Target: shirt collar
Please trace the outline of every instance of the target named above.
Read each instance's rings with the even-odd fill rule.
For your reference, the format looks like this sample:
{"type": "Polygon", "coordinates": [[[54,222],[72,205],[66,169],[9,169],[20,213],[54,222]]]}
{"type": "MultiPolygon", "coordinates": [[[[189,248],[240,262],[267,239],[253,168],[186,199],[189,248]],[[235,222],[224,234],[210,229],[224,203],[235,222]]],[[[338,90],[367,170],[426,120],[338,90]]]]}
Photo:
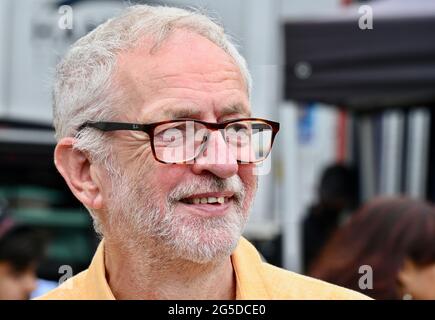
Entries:
{"type": "Polygon", "coordinates": [[[232,262],[236,277],[236,300],[247,300],[268,299],[270,298],[265,281],[263,277],[262,266],[263,263],[258,252],[252,244],[248,242],[245,238],[241,237],[237,247],[231,256],[232,262]]]}
{"type": "MultiPolygon", "coordinates": [[[[269,295],[262,275],[262,261],[256,249],[245,238],[241,237],[238,244],[231,257],[231,259],[236,279],[236,300],[268,299],[269,295]]],[[[103,300],[116,300],[107,282],[104,258],[104,238],[100,243],[89,267],[86,277],[87,286],[91,291],[87,293],[90,299],[103,300]]]]}
{"type": "Polygon", "coordinates": [[[107,282],[106,276],[106,272],[104,258],[104,238],[100,243],[89,267],[86,277],[86,281],[92,289],[89,293],[92,297],[89,299],[104,300],[116,300],[107,282]]]}

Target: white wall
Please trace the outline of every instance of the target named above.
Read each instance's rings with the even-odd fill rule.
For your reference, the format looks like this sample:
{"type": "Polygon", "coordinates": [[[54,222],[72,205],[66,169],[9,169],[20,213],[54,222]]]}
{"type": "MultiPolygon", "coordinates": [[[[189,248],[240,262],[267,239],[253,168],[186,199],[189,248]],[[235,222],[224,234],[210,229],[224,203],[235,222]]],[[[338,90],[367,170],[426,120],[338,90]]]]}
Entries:
{"type": "Polygon", "coordinates": [[[36,37],[34,28],[38,23],[38,16],[39,10],[44,1],[21,0],[19,1],[14,1],[14,8],[12,12],[13,20],[11,26],[12,36],[11,46],[12,52],[10,70],[10,96],[8,116],[12,118],[27,119],[42,122],[50,122],[51,118],[49,79],[50,61],[52,57],[48,40],[36,37]]]}
{"type": "MultiPolygon", "coordinates": [[[[109,1],[102,7],[103,1],[95,1],[78,5],[73,12],[74,22],[71,38],[67,36],[67,31],[60,28],[58,22],[62,16],[57,7],[52,5],[58,1],[52,0],[13,0],[13,6],[7,13],[11,19],[7,29],[11,37],[11,41],[7,45],[10,49],[10,69],[8,81],[8,86],[2,85],[1,88],[8,88],[7,117],[45,123],[52,123],[52,103],[51,98],[52,78],[55,66],[74,38],[85,34],[85,26],[90,23],[103,21],[125,5],[111,1],[109,1]]],[[[1,46],[6,44],[3,38],[1,46]]]]}
{"type": "Polygon", "coordinates": [[[330,10],[332,11],[340,6],[340,0],[279,0],[281,17],[289,19],[299,19],[303,17],[309,17],[318,15],[322,15],[330,10]]]}
{"type": "Polygon", "coordinates": [[[4,0],[0,2],[0,28],[1,32],[0,43],[0,117],[5,115],[7,113],[8,103],[9,83],[10,69],[9,71],[10,47],[10,32],[9,27],[10,19],[10,15],[12,4],[10,0],[4,0]]]}

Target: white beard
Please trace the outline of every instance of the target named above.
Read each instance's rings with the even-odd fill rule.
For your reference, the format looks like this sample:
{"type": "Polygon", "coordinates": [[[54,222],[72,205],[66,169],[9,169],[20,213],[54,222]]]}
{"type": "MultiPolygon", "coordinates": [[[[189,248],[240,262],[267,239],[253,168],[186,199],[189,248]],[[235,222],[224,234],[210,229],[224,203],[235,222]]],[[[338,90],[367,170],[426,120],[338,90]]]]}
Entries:
{"type": "MultiPolygon", "coordinates": [[[[227,179],[221,179],[214,176],[197,176],[194,180],[182,183],[170,192],[165,202],[164,210],[160,208],[156,186],[143,185],[147,180],[146,175],[137,174],[138,178],[132,179],[123,174],[116,173],[116,177],[112,175],[112,187],[113,193],[110,201],[109,226],[111,232],[117,234],[116,238],[125,247],[130,249],[145,248],[150,242],[158,245],[163,252],[169,252],[174,259],[183,259],[198,263],[207,263],[230,255],[235,248],[241,235],[248,218],[248,212],[244,212],[243,208],[246,192],[241,180],[238,175],[227,179]],[[190,214],[181,214],[175,210],[180,200],[194,193],[219,192],[228,190],[234,192],[233,207],[226,215],[217,217],[206,217],[190,214]]],[[[159,248],[155,248],[158,252],[159,248]]]]}

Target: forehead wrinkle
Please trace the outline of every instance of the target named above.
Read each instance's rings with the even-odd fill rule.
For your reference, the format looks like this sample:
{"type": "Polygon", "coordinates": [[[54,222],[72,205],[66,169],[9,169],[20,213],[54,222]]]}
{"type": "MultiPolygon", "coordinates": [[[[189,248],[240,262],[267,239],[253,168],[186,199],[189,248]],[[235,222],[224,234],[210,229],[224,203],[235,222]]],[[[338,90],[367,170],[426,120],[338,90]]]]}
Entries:
{"type": "Polygon", "coordinates": [[[149,81],[161,82],[165,83],[172,80],[174,84],[178,84],[182,85],[187,77],[200,83],[221,83],[224,81],[237,81],[241,89],[243,86],[243,82],[240,81],[239,77],[239,73],[237,70],[233,70],[234,66],[228,64],[224,64],[217,67],[214,65],[212,69],[206,70],[203,69],[199,70],[192,70],[197,66],[191,66],[190,71],[184,70],[181,72],[174,72],[171,70],[159,70],[160,72],[149,77],[149,81]]]}
{"type": "Polygon", "coordinates": [[[150,79],[149,78],[147,83],[148,89],[156,95],[168,93],[169,90],[175,94],[191,95],[189,94],[209,94],[217,91],[221,92],[228,91],[234,91],[236,90],[244,93],[243,83],[234,77],[230,77],[228,72],[226,75],[222,73],[216,76],[212,79],[209,75],[194,73],[179,73],[181,74],[168,76],[164,75],[150,79]]]}

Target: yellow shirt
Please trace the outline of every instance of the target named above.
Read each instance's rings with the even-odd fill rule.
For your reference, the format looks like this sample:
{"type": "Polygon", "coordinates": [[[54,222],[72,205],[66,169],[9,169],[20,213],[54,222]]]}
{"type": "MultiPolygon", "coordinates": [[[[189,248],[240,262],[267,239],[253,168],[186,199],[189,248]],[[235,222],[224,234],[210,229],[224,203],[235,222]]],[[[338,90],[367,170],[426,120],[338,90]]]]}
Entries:
{"type": "MultiPolygon", "coordinates": [[[[279,299],[368,299],[368,297],[356,292],[315,279],[297,274],[271,265],[262,261],[259,254],[253,245],[248,242],[245,238],[241,237],[237,247],[231,256],[232,262],[236,277],[236,300],[279,299]]],[[[104,239],[100,244],[88,269],[69,279],[57,288],[38,298],[38,299],[73,300],[111,300],[115,299],[105,277],[104,253],[104,239]]]]}

